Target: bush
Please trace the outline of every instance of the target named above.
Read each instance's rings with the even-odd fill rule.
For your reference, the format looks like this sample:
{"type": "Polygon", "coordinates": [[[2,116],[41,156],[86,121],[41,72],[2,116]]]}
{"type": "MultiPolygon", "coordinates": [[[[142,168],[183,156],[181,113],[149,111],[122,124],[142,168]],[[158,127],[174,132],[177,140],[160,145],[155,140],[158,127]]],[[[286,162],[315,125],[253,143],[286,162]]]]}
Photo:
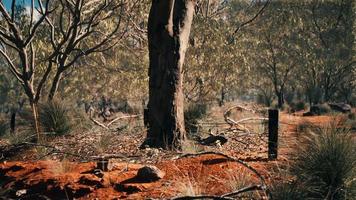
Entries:
{"type": "Polygon", "coordinates": [[[286,103],[283,104],[281,109],[286,112],[289,113],[291,113],[291,107],[286,103]]]}
{"type": "Polygon", "coordinates": [[[199,119],[202,119],[207,113],[207,105],[202,103],[197,103],[199,104],[192,104],[188,106],[184,113],[185,124],[186,126],[186,131],[189,133],[197,133],[198,129],[197,123],[199,119]]]}
{"type": "Polygon", "coordinates": [[[304,120],[299,123],[298,124],[296,127],[296,131],[299,133],[307,133],[311,131],[313,131],[320,128],[321,127],[319,127],[308,121],[304,121],[304,120]]]}
{"type": "Polygon", "coordinates": [[[304,110],[308,107],[307,106],[304,101],[298,101],[296,102],[292,102],[290,105],[291,109],[296,112],[304,110]]]}
{"type": "Polygon", "coordinates": [[[346,196],[355,196],[355,189],[351,187],[349,183],[352,183],[355,178],[356,168],[356,146],[348,131],[336,128],[335,126],[327,129],[319,129],[309,136],[307,138],[306,146],[300,151],[297,159],[292,171],[298,178],[300,182],[304,184],[308,189],[307,194],[309,198],[326,199],[345,199],[346,196]]]}
{"type": "Polygon", "coordinates": [[[320,114],[326,114],[331,112],[332,111],[329,105],[325,103],[324,104],[320,104],[319,107],[320,114]]]}
{"type": "Polygon", "coordinates": [[[1,136],[5,135],[8,131],[9,127],[8,128],[8,124],[5,120],[1,120],[0,118],[0,136],[1,136]]]}
{"type": "Polygon", "coordinates": [[[329,105],[325,103],[324,104],[320,104],[314,105],[310,107],[310,113],[313,115],[321,115],[330,113],[332,111],[329,105]]]}
{"type": "Polygon", "coordinates": [[[39,114],[41,127],[47,132],[51,132],[55,134],[56,135],[61,135],[69,133],[71,130],[70,119],[68,114],[68,110],[66,109],[64,105],[59,102],[55,101],[51,101],[44,104],[41,104],[39,108],[40,112],[39,114]]]}
{"type": "Polygon", "coordinates": [[[300,186],[295,183],[281,183],[274,185],[271,189],[271,191],[273,199],[278,200],[302,200],[307,199],[306,192],[300,186]]]}
{"type": "Polygon", "coordinates": [[[257,103],[268,107],[271,106],[273,98],[272,99],[272,95],[268,96],[261,94],[257,94],[256,101],[257,103]]]}

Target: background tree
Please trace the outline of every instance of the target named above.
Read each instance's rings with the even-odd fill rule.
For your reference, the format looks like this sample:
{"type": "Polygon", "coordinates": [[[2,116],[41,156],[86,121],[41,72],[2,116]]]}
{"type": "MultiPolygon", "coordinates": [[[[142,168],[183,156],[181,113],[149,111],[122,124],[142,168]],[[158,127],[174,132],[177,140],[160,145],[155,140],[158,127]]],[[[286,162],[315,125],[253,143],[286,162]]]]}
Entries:
{"type": "Polygon", "coordinates": [[[11,9],[7,10],[2,2],[0,2],[0,11],[3,18],[0,29],[0,39],[2,47],[0,53],[5,59],[10,70],[22,85],[30,103],[33,112],[35,128],[39,139],[39,131],[37,104],[41,96],[42,90],[49,79],[52,78],[52,84],[49,93],[49,99],[52,99],[57,89],[63,73],[70,68],[82,57],[93,53],[105,51],[116,44],[116,40],[123,35],[119,33],[123,11],[125,8],[123,1],[95,1],[97,0],[55,1],[48,0],[43,4],[41,0],[36,1],[37,5],[35,7],[35,0],[31,1],[30,15],[29,20],[16,20],[16,0],[12,0],[11,9]],[[40,17],[34,20],[34,12],[38,12],[40,17]],[[43,51],[44,48],[39,47],[42,43],[48,51],[43,51]],[[56,69],[55,75],[51,75],[54,66],[56,69]],[[40,34],[45,32],[49,29],[49,34],[40,34]],[[115,24],[111,27],[108,25],[115,24]],[[106,29],[105,33],[102,29],[106,29]]]}

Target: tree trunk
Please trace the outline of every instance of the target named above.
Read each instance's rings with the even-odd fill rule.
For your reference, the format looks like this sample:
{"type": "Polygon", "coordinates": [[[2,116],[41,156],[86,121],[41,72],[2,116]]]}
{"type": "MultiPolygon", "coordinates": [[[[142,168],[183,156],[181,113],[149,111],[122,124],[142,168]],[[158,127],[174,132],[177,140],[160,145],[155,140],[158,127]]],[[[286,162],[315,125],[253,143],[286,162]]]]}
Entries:
{"type": "Polygon", "coordinates": [[[30,101],[31,108],[33,113],[31,114],[33,114],[34,122],[34,126],[37,136],[37,142],[41,141],[40,140],[40,129],[39,125],[38,110],[38,106],[36,102],[32,101],[30,101]]]}
{"type": "Polygon", "coordinates": [[[224,105],[225,99],[225,93],[224,86],[222,86],[221,91],[221,99],[220,97],[219,105],[220,107],[224,105]]]}
{"type": "Polygon", "coordinates": [[[148,22],[148,33],[149,55],[150,62],[149,65],[149,91],[148,114],[148,127],[147,138],[142,147],[148,146],[153,147],[160,147],[168,149],[181,148],[181,143],[185,137],[185,132],[183,106],[184,99],[182,86],[183,82],[183,77],[182,70],[185,54],[187,48],[195,4],[193,0],[153,0],[151,6],[148,22]]]}
{"type": "Polygon", "coordinates": [[[57,73],[56,73],[52,83],[48,98],[49,101],[52,101],[58,89],[59,83],[62,77],[62,71],[57,71],[57,73]]]}
{"type": "Polygon", "coordinates": [[[277,93],[278,103],[278,108],[282,108],[284,104],[284,96],[283,92],[279,92],[277,93]]]}

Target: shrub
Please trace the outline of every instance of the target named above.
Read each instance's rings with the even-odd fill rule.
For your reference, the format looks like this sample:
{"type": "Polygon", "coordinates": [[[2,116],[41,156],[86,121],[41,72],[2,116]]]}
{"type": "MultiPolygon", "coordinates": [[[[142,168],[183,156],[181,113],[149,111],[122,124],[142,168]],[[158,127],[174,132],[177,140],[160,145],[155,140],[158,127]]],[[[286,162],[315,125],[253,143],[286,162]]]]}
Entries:
{"type": "Polygon", "coordinates": [[[299,101],[295,102],[292,102],[290,105],[292,109],[293,110],[297,112],[297,111],[301,111],[306,109],[307,107],[307,106],[304,101],[299,101]]]}
{"type": "Polygon", "coordinates": [[[61,135],[69,133],[71,130],[70,119],[68,114],[68,110],[66,109],[64,105],[57,101],[51,101],[40,105],[40,114],[39,112],[40,118],[40,122],[43,129],[47,132],[51,132],[55,134],[56,135],[61,135]]]}
{"type": "Polygon", "coordinates": [[[1,120],[0,118],[0,136],[1,136],[5,135],[8,131],[9,127],[8,129],[8,124],[5,120],[1,120]]]}
{"type": "Polygon", "coordinates": [[[356,194],[349,194],[354,192],[354,188],[350,188],[349,184],[355,178],[356,168],[356,146],[348,131],[331,126],[331,128],[323,129],[318,129],[307,137],[305,148],[300,151],[292,171],[304,185],[308,188],[307,194],[309,198],[325,199],[345,199],[345,195],[352,196],[356,195],[356,194]]]}
{"type": "Polygon", "coordinates": [[[274,185],[271,189],[271,191],[273,199],[278,200],[302,200],[307,199],[306,192],[298,185],[294,183],[281,183],[274,185]]]}
{"type": "Polygon", "coordinates": [[[296,131],[299,133],[307,133],[314,130],[320,128],[316,125],[315,125],[312,123],[308,121],[304,121],[304,120],[299,123],[298,124],[296,127],[296,131]]]}
{"type": "Polygon", "coordinates": [[[257,94],[256,101],[257,103],[268,107],[271,106],[273,100],[272,95],[267,96],[262,94],[257,94]]]}
{"type": "Polygon", "coordinates": [[[319,104],[318,108],[319,106],[319,112],[321,115],[324,114],[330,113],[332,111],[329,105],[325,103],[323,104],[319,104]]]}
{"type": "Polygon", "coordinates": [[[13,134],[9,132],[4,136],[5,140],[6,138],[10,144],[17,144],[27,142],[35,142],[36,140],[36,135],[33,129],[25,129],[20,131],[18,130],[14,133],[13,134]]]}
{"type": "Polygon", "coordinates": [[[283,104],[281,109],[286,112],[289,113],[291,112],[291,107],[286,103],[283,104]]]}
{"type": "Polygon", "coordinates": [[[185,123],[186,127],[186,131],[189,133],[197,133],[198,129],[197,123],[199,119],[202,119],[207,113],[207,105],[202,103],[197,103],[199,104],[192,104],[188,106],[184,113],[185,123]]]}
{"type": "Polygon", "coordinates": [[[176,188],[179,196],[195,196],[202,195],[202,189],[199,183],[195,178],[188,175],[180,180],[176,180],[176,188]]]}

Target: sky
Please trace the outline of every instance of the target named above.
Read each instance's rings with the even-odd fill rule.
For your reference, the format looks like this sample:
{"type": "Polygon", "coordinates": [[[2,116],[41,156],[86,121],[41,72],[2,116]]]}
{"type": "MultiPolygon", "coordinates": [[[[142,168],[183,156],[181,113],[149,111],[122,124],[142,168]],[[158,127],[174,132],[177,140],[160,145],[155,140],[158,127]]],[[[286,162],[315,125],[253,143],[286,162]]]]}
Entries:
{"type": "MultiPolygon", "coordinates": [[[[23,4],[23,3],[28,6],[31,4],[31,0],[17,0],[16,3],[19,4],[23,4]]],[[[2,1],[4,4],[6,8],[10,8],[11,6],[12,0],[2,0],[2,1]]]]}
{"type": "MultiPolygon", "coordinates": [[[[16,4],[23,4],[25,7],[27,14],[30,15],[31,5],[31,0],[16,0],[16,4]]],[[[2,1],[7,9],[11,9],[12,0],[2,0],[2,1]]],[[[39,14],[35,11],[34,14],[34,18],[35,20],[39,18],[39,14]]],[[[37,4],[37,0],[35,0],[35,5],[37,4]]]]}

